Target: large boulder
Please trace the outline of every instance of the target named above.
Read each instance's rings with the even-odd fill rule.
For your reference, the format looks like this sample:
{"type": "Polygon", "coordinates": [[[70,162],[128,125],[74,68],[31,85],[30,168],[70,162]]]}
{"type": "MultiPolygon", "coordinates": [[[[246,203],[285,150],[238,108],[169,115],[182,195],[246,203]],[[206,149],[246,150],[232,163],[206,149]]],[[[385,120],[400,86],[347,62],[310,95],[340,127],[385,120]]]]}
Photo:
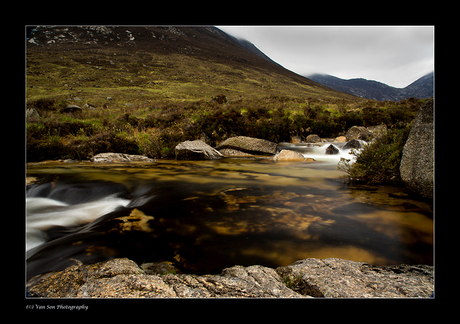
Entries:
{"type": "Polygon", "coordinates": [[[142,155],[135,155],[119,153],[100,153],[91,158],[91,162],[98,163],[108,163],[129,162],[152,162],[155,160],[142,155]]]}
{"type": "Polygon", "coordinates": [[[347,132],[345,136],[346,136],[347,141],[350,141],[354,139],[357,139],[365,141],[369,141],[371,140],[373,136],[371,132],[366,127],[362,126],[352,126],[347,132]]]}
{"type": "Polygon", "coordinates": [[[251,154],[260,155],[272,155],[276,154],[277,144],[273,142],[267,140],[249,137],[242,136],[228,138],[215,147],[219,150],[224,149],[232,149],[251,154]]]}
{"type": "Polygon", "coordinates": [[[404,147],[400,168],[400,174],[402,179],[410,189],[418,193],[425,198],[433,198],[434,168],[434,150],[433,105],[433,98],[424,103],[417,114],[404,147]]]}
{"type": "Polygon", "coordinates": [[[219,159],[223,157],[223,155],[215,149],[210,146],[201,140],[195,140],[193,141],[185,141],[178,144],[175,148],[175,156],[176,160],[206,160],[219,159]]]}

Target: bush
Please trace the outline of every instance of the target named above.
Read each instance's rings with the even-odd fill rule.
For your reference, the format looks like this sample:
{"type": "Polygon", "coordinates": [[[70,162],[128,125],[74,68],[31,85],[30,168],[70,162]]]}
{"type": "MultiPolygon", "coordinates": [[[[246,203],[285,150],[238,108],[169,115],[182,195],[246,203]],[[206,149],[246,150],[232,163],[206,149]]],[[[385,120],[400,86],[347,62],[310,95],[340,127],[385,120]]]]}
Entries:
{"type": "Polygon", "coordinates": [[[392,129],[365,146],[361,151],[353,150],[352,153],[356,158],[356,162],[352,164],[350,160],[342,158],[338,165],[338,169],[346,172],[351,180],[359,180],[371,183],[387,183],[398,184],[402,182],[399,171],[399,168],[402,156],[402,151],[407,140],[411,125],[408,125],[401,129],[392,129]]]}

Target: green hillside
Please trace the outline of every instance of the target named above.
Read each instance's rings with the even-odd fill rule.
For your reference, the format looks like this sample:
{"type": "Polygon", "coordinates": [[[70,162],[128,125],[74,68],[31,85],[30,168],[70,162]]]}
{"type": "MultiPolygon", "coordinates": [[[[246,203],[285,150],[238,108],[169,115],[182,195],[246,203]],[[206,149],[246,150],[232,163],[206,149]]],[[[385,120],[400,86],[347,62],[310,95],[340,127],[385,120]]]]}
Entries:
{"type": "Polygon", "coordinates": [[[378,103],[330,89],[285,69],[254,51],[248,50],[236,39],[213,27],[42,27],[35,29],[28,39],[26,60],[27,104],[30,114],[27,120],[27,161],[69,158],[83,160],[102,152],[120,152],[146,155],[152,157],[174,157],[174,145],[181,141],[203,137],[213,144],[233,135],[253,136],[275,141],[289,141],[290,136],[306,136],[313,132],[323,137],[332,137],[344,132],[353,125],[385,121],[391,125],[399,115],[411,120],[419,104],[406,102],[398,103],[378,103]],[[83,109],[66,109],[70,105],[75,105],[83,109]],[[371,109],[365,113],[363,108],[371,109]]]}

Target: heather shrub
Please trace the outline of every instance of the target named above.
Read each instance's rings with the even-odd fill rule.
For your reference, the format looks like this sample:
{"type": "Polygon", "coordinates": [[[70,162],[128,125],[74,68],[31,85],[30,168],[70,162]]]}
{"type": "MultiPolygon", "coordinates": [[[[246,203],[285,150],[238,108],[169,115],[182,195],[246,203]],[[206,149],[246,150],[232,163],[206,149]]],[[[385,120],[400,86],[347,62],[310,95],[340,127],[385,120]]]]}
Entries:
{"type": "Polygon", "coordinates": [[[370,183],[389,183],[396,184],[401,183],[399,168],[402,156],[402,151],[407,140],[411,126],[410,124],[401,129],[392,129],[378,137],[373,141],[365,145],[361,151],[356,150],[352,150],[352,155],[356,156],[356,162],[352,163],[349,159],[342,158],[338,165],[338,169],[347,172],[349,179],[364,181],[370,183]]]}

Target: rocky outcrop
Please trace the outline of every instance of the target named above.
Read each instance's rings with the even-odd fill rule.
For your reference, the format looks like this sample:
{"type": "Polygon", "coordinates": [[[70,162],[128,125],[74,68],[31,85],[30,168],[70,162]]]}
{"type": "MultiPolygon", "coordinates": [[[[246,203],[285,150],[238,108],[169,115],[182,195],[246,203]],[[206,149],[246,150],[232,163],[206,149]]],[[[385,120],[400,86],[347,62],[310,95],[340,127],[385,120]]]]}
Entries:
{"type": "Polygon", "coordinates": [[[108,163],[129,162],[152,162],[155,160],[145,156],[139,155],[134,155],[119,153],[100,153],[91,158],[91,161],[97,163],[108,163]]]}
{"type": "Polygon", "coordinates": [[[417,114],[404,147],[400,167],[400,174],[402,179],[410,189],[418,193],[425,198],[433,198],[434,168],[434,135],[433,112],[433,98],[424,103],[417,114]]]}
{"type": "Polygon", "coordinates": [[[425,265],[374,266],[363,262],[357,262],[333,258],[320,260],[312,258],[298,261],[286,267],[279,267],[277,271],[291,289],[299,293],[316,297],[345,297],[349,298],[388,297],[430,297],[434,290],[433,277],[433,267],[425,265]]]}
{"type": "Polygon", "coordinates": [[[218,275],[175,274],[170,267],[163,273],[164,268],[150,265],[139,267],[136,263],[125,258],[84,266],[81,262],[62,271],[47,274],[30,280],[28,284],[29,296],[53,298],[60,297],[70,298],[75,297],[79,298],[98,297],[102,298],[173,297],[190,297],[194,298],[207,297],[239,297],[262,298],[272,297],[279,298],[328,297],[429,297],[433,291],[433,267],[424,265],[411,266],[407,265],[379,267],[362,262],[357,262],[338,259],[307,259],[298,261],[288,266],[275,269],[256,265],[246,267],[236,266],[225,269],[218,275]]]}
{"type": "Polygon", "coordinates": [[[282,280],[275,270],[257,265],[248,267],[236,266],[226,269],[219,275],[209,275],[199,276],[187,274],[174,274],[168,273],[163,275],[153,274],[147,274],[133,261],[124,258],[91,265],[85,265],[81,264],[72,266],[62,271],[54,273],[28,289],[29,295],[39,297],[78,297],[82,298],[93,297],[106,298],[110,297],[121,298],[152,297],[288,297],[303,297],[285,286],[282,280]]]}
{"type": "Polygon", "coordinates": [[[201,140],[195,140],[193,141],[185,141],[178,144],[175,148],[175,156],[176,160],[208,160],[219,159],[224,156],[219,152],[201,140]]]}
{"type": "Polygon", "coordinates": [[[257,155],[272,155],[276,154],[277,147],[277,143],[271,142],[267,140],[249,137],[243,136],[238,136],[229,138],[220,143],[216,148],[217,150],[226,149],[231,149],[236,150],[247,153],[257,155]]]}

